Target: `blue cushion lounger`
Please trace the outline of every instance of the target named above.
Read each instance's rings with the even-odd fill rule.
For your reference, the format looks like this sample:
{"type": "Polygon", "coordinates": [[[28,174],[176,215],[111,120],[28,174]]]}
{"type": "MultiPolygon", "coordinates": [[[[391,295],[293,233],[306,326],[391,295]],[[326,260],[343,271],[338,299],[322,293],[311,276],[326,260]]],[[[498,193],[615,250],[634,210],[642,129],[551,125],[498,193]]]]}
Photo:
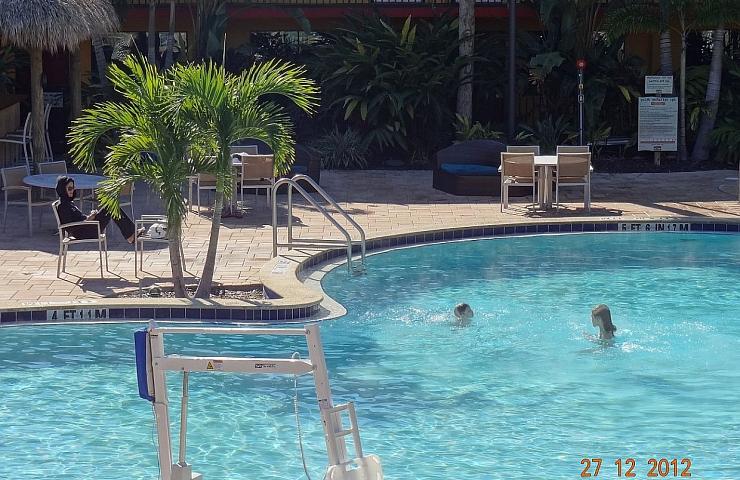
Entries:
{"type": "Polygon", "coordinates": [[[448,173],[455,175],[470,175],[499,176],[498,168],[499,167],[475,164],[465,164],[441,163],[440,169],[448,173]]]}
{"type": "MultiPolygon", "coordinates": [[[[457,143],[438,151],[436,155],[436,164],[433,174],[433,188],[455,195],[478,196],[489,196],[496,197],[500,195],[500,175],[498,171],[501,153],[506,151],[506,144],[493,140],[470,140],[457,143]]],[[[509,191],[511,196],[527,195],[527,189],[513,188],[509,191]]]]}

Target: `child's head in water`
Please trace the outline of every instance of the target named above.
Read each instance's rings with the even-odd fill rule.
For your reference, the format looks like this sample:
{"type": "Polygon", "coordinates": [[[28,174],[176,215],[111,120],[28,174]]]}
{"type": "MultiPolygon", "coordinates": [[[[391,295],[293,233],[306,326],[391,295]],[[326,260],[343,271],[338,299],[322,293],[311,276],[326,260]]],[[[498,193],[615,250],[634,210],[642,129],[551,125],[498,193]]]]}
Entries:
{"type": "Polygon", "coordinates": [[[454,309],[454,314],[456,318],[460,321],[468,320],[474,316],[474,314],[470,306],[466,303],[459,303],[454,309]]]}
{"type": "Polygon", "coordinates": [[[610,310],[608,306],[603,304],[601,304],[592,309],[592,325],[595,327],[599,327],[600,331],[600,339],[612,339],[617,329],[612,322],[610,310]]]}

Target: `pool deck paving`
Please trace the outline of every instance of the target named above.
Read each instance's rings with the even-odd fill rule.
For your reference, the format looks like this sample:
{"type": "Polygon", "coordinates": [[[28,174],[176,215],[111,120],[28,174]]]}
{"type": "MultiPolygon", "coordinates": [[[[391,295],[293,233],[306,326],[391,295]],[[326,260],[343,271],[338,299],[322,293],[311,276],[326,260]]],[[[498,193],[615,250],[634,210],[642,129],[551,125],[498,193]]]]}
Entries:
{"type": "MultiPolygon", "coordinates": [[[[387,236],[464,227],[519,224],[571,220],[575,222],[608,220],[619,221],[654,219],[713,219],[740,223],[740,205],[737,194],[737,172],[728,170],[672,173],[594,174],[592,178],[592,207],[590,213],[583,209],[581,188],[571,188],[561,191],[563,207],[541,212],[529,210],[528,197],[514,198],[509,209],[502,214],[498,197],[477,197],[455,196],[432,189],[432,171],[322,171],[321,185],[364,229],[368,239],[387,236]]],[[[108,226],[109,248],[109,270],[101,280],[97,252],[93,244],[73,246],[67,260],[67,271],[60,280],[56,277],[58,242],[53,214],[49,207],[34,208],[34,235],[28,236],[26,207],[9,206],[7,222],[0,236],[0,305],[26,304],[34,301],[59,302],[103,297],[157,283],[167,285],[170,274],[168,249],[162,244],[149,244],[140,281],[134,275],[134,248],[126,243],[114,225],[108,226]]],[[[272,257],[271,211],[264,197],[246,193],[244,218],[224,218],[220,230],[215,281],[227,285],[246,285],[260,283],[260,271],[272,257]]],[[[184,249],[189,281],[195,283],[204,263],[210,230],[210,218],[204,207],[201,215],[189,213],[184,233],[184,249]]],[[[340,238],[340,234],[316,209],[295,195],[296,203],[293,208],[294,237],[340,238]]],[[[161,202],[155,195],[137,186],[134,204],[136,215],[162,213],[161,202]]],[[[278,198],[280,223],[284,226],[287,218],[286,197],[281,194],[278,198]]],[[[284,242],[286,228],[280,228],[280,235],[284,242]]],[[[291,256],[308,254],[294,251],[291,256]]]]}

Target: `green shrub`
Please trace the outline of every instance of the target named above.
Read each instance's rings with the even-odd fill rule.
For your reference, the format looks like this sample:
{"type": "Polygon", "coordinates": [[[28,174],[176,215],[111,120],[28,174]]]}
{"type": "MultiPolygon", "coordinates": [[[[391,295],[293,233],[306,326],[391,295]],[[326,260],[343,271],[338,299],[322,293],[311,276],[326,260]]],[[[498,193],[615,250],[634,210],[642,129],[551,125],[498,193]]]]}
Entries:
{"type": "Polygon", "coordinates": [[[458,44],[457,20],[443,17],[430,21],[412,22],[411,17],[407,18],[400,29],[393,27],[377,15],[348,17],[346,26],[329,37],[329,44],[316,49],[313,67],[321,79],[325,103],[330,105],[335,124],[347,122],[360,133],[365,144],[376,151],[399,150],[406,153],[406,158],[427,158],[441,144],[447,143],[452,133],[450,127],[454,119],[454,106],[458,82],[459,70],[465,61],[458,57],[458,44]]]}
{"type": "Polygon", "coordinates": [[[499,131],[494,130],[489,123],[483,124],[479,122],[471,122],[470,119],[464,117],[458,114],[456,114],[455,130],[457,142],[481,139],[490,139],[497,140],[503,138],[503,133],[499,131]]]}
{"type": "Polygon", "coordinates": [[[578,133],[572,130],[571,124],[562,115],[556,118],[548,117],[543,120],[535,122],[534,126],[522,126],[520,131],[516,138],[517,142],[522,142],[536,144],[540,146],[543,154],[554,154],[556,149],[557,145],[565,144],[578,136],[578,133]]]}
{"type": "Polygon", "coordinates": [[[342,168],[345,169],[359,169],[367,167],[367,147],[363,141],[359,133],[351,128],[341,131],[336,127],[327,133],[312,144],[311,147],[321,159],[321,168],[328,169],[342,168]]]}

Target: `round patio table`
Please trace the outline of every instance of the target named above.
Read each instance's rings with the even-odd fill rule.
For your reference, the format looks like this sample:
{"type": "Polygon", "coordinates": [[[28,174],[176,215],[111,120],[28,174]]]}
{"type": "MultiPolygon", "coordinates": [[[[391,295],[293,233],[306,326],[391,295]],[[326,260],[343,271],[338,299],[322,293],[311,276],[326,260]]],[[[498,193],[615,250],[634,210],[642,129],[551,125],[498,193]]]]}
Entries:
{"type": "MultiPolygon", "coordinates": [[[[99,187],[99,184],[108,177],[95,175],[69,173],[65,175],[74,181],[76,190],[93,190],[99,187]]],[[[36,187],[54,189],[56,188],[57,178],[61,175],[57,174],[36,174],[24,177],[23,181],[26,185],[36,187]]]]}

